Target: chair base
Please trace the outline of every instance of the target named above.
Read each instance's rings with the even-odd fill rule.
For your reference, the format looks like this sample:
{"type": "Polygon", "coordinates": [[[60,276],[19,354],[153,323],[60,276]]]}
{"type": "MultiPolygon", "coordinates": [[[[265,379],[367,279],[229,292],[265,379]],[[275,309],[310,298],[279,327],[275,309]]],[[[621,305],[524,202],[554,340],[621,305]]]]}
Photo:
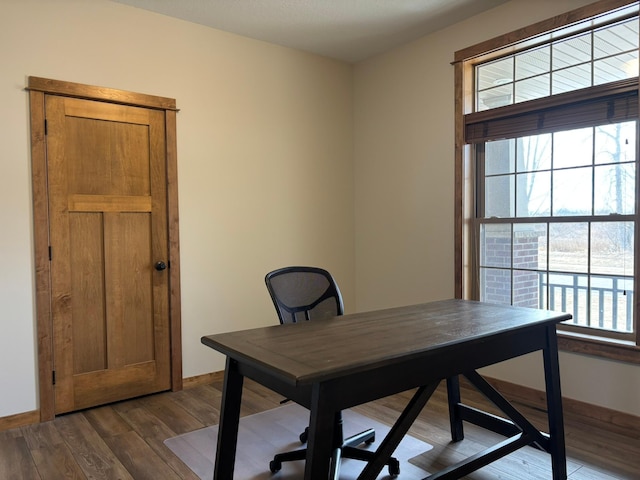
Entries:
{"type": "MultiPolygon", "coordinates": [[[[348,458],[367,462],[373,460],[376,452],[355,448],[363,443],[370,444],[375,441],[375,433],[374,429],[368,429],[345,440],[341,445],[334,449],[331,466],[331,478],[338,480],[341,458],[348,458]]],[[[276,454],[269,465],[270,471],[274,473],[278,472],[282,467],[282,462],[304,460],[306,457],[307,448],[298,450],[276,454]]],[[[395,476],[399,475],[400,471],[399,461],[392,456],[387,462],[389,474],[395,476]]]]}

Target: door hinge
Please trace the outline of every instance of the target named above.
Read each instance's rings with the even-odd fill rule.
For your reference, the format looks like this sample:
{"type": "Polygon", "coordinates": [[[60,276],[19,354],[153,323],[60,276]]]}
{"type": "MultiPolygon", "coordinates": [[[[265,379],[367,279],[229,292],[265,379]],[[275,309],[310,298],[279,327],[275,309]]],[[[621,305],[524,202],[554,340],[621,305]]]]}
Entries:
{"type": "Polygon", "coordinates": [[[52,385],[55,385],[56,383],[56,372],[54,369],[52,372],[52,385]]]}
{"type": "Polygon", "coordinates": [[[48,133],[48,123],[46,118],[44,121],[44,131],[45,137],[48,133]]]}
{"type": "Polygon", "coordinates": [[[50,246],[48,246],[48,251],[49,261],[52,261],[52,247],[50,246]]]}

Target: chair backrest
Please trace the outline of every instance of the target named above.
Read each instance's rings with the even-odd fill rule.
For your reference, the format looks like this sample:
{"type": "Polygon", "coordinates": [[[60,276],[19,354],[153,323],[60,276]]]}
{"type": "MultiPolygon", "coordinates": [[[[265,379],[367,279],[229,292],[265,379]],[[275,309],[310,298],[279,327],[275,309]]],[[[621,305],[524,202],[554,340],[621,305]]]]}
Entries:
{"type": "Polygon", "coordinates": [[[291,266],[272,271],[266,275],[265,282],[274,304],[281,324],[288,323],[296,323],[302,321],[331,318],[343,314],[344,308],[341,294],[336,282],[329,272],[318,267],[291,266]]]}

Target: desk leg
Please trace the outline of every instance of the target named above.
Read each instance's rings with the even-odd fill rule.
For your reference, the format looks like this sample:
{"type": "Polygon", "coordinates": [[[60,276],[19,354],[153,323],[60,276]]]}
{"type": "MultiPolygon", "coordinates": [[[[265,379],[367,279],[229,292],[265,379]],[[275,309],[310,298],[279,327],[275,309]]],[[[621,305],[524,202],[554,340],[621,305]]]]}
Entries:
{"type": "Polygon", "coordinates": [[[446,379],[447,390],[450,421],[451,436],[454,443],[464,439],[463,421],[461,416],[459,404],[461,403],[459,376],[457,375],[446,379]]]}
{"type": "Polygon", "coordinates": [[[436,389],[440,382],[437,381],[433,383],[419,388],[418,389],[375,452],[375,458],[369,461],[359,476],[357,480],[372,480],[376,478],[399,444],[436,389]]]}
{"type": "MultiPolygon", "coordinates": [[[[311,410],[305,469],[304,480],[328,480],[330,473],[330,468],[332,453],[332,441],[334,433],[334,422],[336,412],[332,409],[327,401],[327,396],[322,391],[322,385],[315,384],[312,391],[311,406],[311,410]]],[[[333,472],[337,467],[339,470],[339,465],[333,465],[333,472]]]]}
{"type": "Polygon", "coordinates": [[[547,346],[543,351],[547,402],[550,442],[550,453],[552,460],[553,480],[566,480],[567,476],[565,438],[563,420],[563,413],[560,380],[556,326],[552,325],[547,328],[547,346]]]}
{"type": "Polygon", "coordinates": [[[221,405],[216,457],[213,478],[215,480],[232,480],[234,469],[241,402],[243,382],[243,376],[237,371],[237,362],[227,357],[223,388],[223,393],[221,405]]]}

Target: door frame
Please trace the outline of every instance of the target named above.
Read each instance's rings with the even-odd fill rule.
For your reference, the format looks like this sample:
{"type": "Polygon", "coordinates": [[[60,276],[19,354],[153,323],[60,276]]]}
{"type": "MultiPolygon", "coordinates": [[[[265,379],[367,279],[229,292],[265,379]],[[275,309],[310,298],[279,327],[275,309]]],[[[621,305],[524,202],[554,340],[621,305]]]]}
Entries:
{"type": "Polygon", "coordinates": [[[35,287],[40,422],[52,420],[55,415],[55,400],[53,378],[54,367],[53,346],[53,320],[51,314],[51,293],[49,227],[50,223],[48,205],[45,106],[45,95],[50,94],[162,110],[165,114],[167,193],[168,257],[171,367],[171,390],[176,391],[181,390],[183,385],[182,372],[181,311],[178,201],[177,176],[176,103],[174,99],[107,88],[30,76],[28,82],[30,114],[34,241],[35,287]]]}

